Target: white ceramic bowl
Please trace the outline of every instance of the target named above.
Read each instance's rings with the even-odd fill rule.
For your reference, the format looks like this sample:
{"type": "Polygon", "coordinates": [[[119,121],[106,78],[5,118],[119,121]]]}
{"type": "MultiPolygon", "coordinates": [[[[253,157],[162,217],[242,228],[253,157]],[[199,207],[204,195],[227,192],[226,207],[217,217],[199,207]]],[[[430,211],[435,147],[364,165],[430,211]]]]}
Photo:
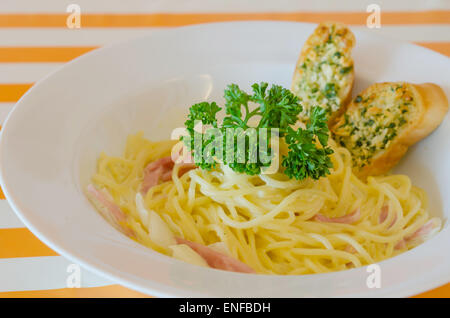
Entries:
{"type": "MultiPolygon", "coordinates": [[[[4,125],[0,145],[1,185],[10,204],[29,229],[54,250],[92,271],[133,289],[156,296],[265,296],[269,297],[336,296],[406,296],[418,293],[448,282],[450,275],[450,231],[447,220],[450,213],[450,121],[446,118],[440,128],[425,140],[411,149],[397,170],[408,174],[415,184],[426,189],[430,195],[432,214],[445,217],[444,229],[432,239],[417,248],[381,263],[382,285],[380,289],[369,289],[365,283],[369,275],[365,267],[335,273],[299,276],[273,276],[242,274],[202,268],[181,262],[150,250],[119,233],[100,216],[84,197],[82,189],[95,169],[96,158],[101,151],[118,155],[123,149],[127,135],[143,130],[149,139],[168,139],[173,128],[182,126],[187,109],[193,103],[205,100],[215,100],[222,103],[223,88],[232,81],[247,89],[254,82],[266,81],[289,87],[294,66],[301,47],[313,29],[314,25],[290,23],[254,22],[203,25],[156,32],[150,36],[97,50],[69,63],[34,86],[17,104],[4,125]]],[[[430,81],[441,85],[450,97],[449,83],[450,63],[448,58],[426,49],[373,36],[369,33],[356,32],[357,43],[354,53],[356,69],[356,93],[373,82],[405,80],[418,83],[430,81]]]]}

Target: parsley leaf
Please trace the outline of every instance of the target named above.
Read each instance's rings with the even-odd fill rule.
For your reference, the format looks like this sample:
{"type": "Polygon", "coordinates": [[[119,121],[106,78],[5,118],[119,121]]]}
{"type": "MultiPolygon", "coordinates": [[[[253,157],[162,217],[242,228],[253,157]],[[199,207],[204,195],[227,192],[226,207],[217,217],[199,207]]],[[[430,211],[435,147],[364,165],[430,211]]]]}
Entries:
{"type": "MultiPolygon", "coordinates": [[[[211,168],[215,167],[215,161],[207,160],[207,158],[212,158],[215,154],[213,151],[204,156],[204,148],[210,145],[214,142],[214,136],[204,139],[205,134],[197,129],[196,125],[200,123],[204,125],[210,125],[216,129],[218,126],[216,115],[221,109],[215,102],[210,103],[206,102],[201,102],[190,107],[188,118],[184,123],[189,136],[182,136],[181,139],[193,153],[195,163],[201,168],[210,170],[211,168]],[[194,140],[201,140],[203,143],[195,143],[194,140]]],[[[213,150],[215,148],[209,147],[213,150]]]]}
{"type": "Polygon", "coordinates": [[[307,129],[302,129],[294,130],[289,126],[286,134],[285,139],[289,149],[288,155],[283,157],[282,166],[285,168],[284,173],[290,177],[298,180],[302,180],[309,177],[314,179],[318,179],[330,173],[329,169],[333,167],[329,155],[333,153],[333,149],[326,147],[328,139],[328,128],[326,122],[325,109],[318,107],[313,107],[310,118],[307,124],[307,129]],[[314,141],[315,136],[323,147],[317,147],[314,141]]]}
{"type": "Polygon", "coordinates": [[[313,107],[310,113],[310,117],[308,122],[306,126],[307,130],[311,132],[314,135],[316,135],[321,145],[325,147],[328,143],[329,131],[327,124],[327,115],[325,109],[320,107],[313,107]]]}
{"type": "Polygon", "coordinates": [[[268,85],[267,83],[263,83],[259,84],[253,84],[252,86],[254,94],[251,98],[252,101],[260,105],[259,110],[259,115],[261,115],[261,119],[258,125],[258,128],[279,128],[282,133],[288,126],[296,123],[298,119],[297,116],[302,111],[302,107],[299,103],[298,97],[294,95],[288,90],[278,85],[273,85],[266,94],[266,90],[268,85]]]}
{"type": "MultiPolygon", "coordinates": [[[[310,113],[310,118],[305,129],[299,128],[295,130],[291,127],[298,121],[298,116],[302,109],[298,98],[289,90],[277,85],[273,85],[269,88],[267,83],[252,84],[252,94],[247,93],[239,88],[237,84],[231,84],[224,90],[225,106],[225,118],[220,126],[215,115],[222,109],[214,102],[210,103],[204,102],[193,105],[190,109],[185,125],[189,136],[182,136],[183,141],[193,153],[195,162],[200,168],[209,170],[215,167],[219,160],[236,172],[252,175],[260,174],[263,167],[270,166],[272,157],[263,159],[257,149],[262,146],[270,153],[270,137],[272,132],[278,132],[278,137],[284,137],[289,149],[288,155],[283,157],[282,165],[287,176],[300,180],[309,177],[317,179],[327,174],[332,166],[329,156],[333,151],[327,145],[329,134],[325,109],[318,107],[313,107],[310,113]],[[199,123],[212,126],[205,131],[198,131],[195,126],[199,123]],[[260,119],[253,127],[248,123],[254,117],[260,119]],[[239,141],[244,141],[244,147],[239,147],[239,141]],[[231,151],[232,157],[227,156],[227,151],[231,151]],[[261,138],[262,130],[266,135],[261,138]]],[[[334,87],[330,86],[328,90],[333,91],[334,87]]]]}

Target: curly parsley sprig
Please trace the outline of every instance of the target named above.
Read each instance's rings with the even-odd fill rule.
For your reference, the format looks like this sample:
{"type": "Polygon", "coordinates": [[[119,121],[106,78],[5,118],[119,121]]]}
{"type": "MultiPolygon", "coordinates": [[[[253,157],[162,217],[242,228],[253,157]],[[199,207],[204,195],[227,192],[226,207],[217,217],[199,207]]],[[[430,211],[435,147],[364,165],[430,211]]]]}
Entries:
{"type": "MultiPolygon", "coordinates": [[[[208,140],[202,136],[206,135],[195,126],[198,121],[204,125],[210,125],[214,128],[218,129],[218,124],[216,114],[222,109],[214,102],[210,103],[206,102],[201,102],[190,107],[188,118],[185,122],[185,126],[189,136],[183,136],[182,139],[188,148],[193,154],[195,163],[203,169],[207,169],[209,170],[215,166],[215,162],[209,162],[203,158],[204,149],[209,145],[211,145],[214,141],[213,137],[208,140]],[[202,140],[201,144],[195,143],[195,140],[202,140]]],[[[210,156],[214,156],[215,154],[211,152],[210,156]]]]}
{"type": "Polygon", "coordinates": [[[195,163],[203,169],[213,169],[216,165],[218,160],[210,160],[218,158],[236,172],[252,175],[261,173],[262,168],[269,166],[271,161],[263,161],[257,149],[261,146],[270,151],[270,133],[276,129],[279,137],[283,137],[289,148],[288,155],[283,157],[281,165],[284,169],[284,173],[290,177],[300,180],[307,178],[317,179],[330,173],[332,165],[329,155],[334,151],[327,146],[329,135],[325,110],[319,107],[312,108],[309,121],[305,129],[301,128],[294,130],[292,127],[297,121],[302,108],[297,97],[287,89],[277,85],[272,85],[269,89],[267,83],[252,84],[253,93],[249,94],[242,90],[235,84],[228,85],[224,92],[225,102],[225,117],[220,126],[215,115],[222,109],[215,103],[203,102],[192,106],[185,124],[188,134],[182,139],[194,155],[195,163]],[[260,139],[260,128],[267,128],[267,135],[265,145],[259,145],[260,139]],[[196,122],[211,126],[210,131],[196,131],[196,122]],[[240,150],[237,146],[239,138],[245,138],[245,148],[240,150]],[[225,153],[231,147],[236,155],[233,159],[229,159],[225,153]],[[248,123],[253,119],[259,119],[258,123],[252,126],[248,123]],[[202,143],[198,144],[194,142],[196,137],[201,139],[202,143]],[[229,129],[234,129],[231,135],[229,129]],[[210,147],[213,145],[221,147],[210,147]]]}
{"type": "Polygon", "coordinates": [[[313,107],[310,114],[310,118],[305,129],[301,129],[294,130],[289,126],[286,134],[285,139],[289,149],[288,155],[283,157],[282,166],[285,168],[284,173],[290,177],[299,180],[309,177],[315,179],[317,179],[330,173],[329,169],[333,167],[329,155],[333,153],[333,150],[327,146],[328,138],[328,127],[326,123],[326,113],[325,109],[318,107],[313,107]],[[316,136],[322,147],[317,147],[314,141],[316,136]]]}

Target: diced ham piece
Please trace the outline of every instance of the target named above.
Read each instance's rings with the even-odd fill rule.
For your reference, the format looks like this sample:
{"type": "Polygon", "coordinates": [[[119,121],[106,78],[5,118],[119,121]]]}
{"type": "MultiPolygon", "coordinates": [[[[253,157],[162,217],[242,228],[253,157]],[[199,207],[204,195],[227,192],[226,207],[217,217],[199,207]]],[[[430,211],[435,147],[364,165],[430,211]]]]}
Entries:
{"type": "Polygon", "coordinates": [[[414,240],[421,239],[425,240],[427,236],[431,235],[433,231],[437,231],[439,230],[441,225],[440,221],[436,218],[432,218],[434,219],[431,219],[412,234],[407,236],[396,244],[394,248],[397,249],[401,249],[406,247],[407,243],[409,243],[414,240]]]}
{"type": "Polygon", "coordinates": [[[164,170],[161,166],[152,170],[144,170],[144,176],[143,181],[141,185],[141,192],[144,196],[148,191],[149,189],[157,185],[163,174],[164,170]]]}
{"type": "Polygon", "coordinates": [[[408,241],[419,237],[428,235],[434,228],[435,226],[434,221],[435,220],[431,219],[412,234],[406,237],[405,238],[406,241],[408,241]]]}
{"type": "MultiPolygon", "coordinates": [[[[383,205],[379,218],[379,222],[380,224],[384,222],[387,219],[389,211],[389,206],[387,205],[383,205]]],[[[392,227],[395,223],[397,219],[397,216],[395,215],[391,223],[388,228],[392,227]]]]}
{"type": "Polygon", "coordinates": [[[402,249],[406,247],[406,243],[404,239],[401,240],[397,243],[396,244],[394,247],[395,250],[402,249]]]}
{"type": "Polygon", "coordinates": [[[160,177],[160,180],[164,182],[169,181],[172,179],[172,170],[168,170],[170,171],[165,171],[164,174],[163,173],[160,177]]]}
{"type": "Polygon", "coordinates": [[[348,246],[347,244],[344,250],[346,251],[346,252],[354,254],[357,253],[356,249],[352,246],[348,244],[348,246]]]}
{"type": "Polygon", "coordinates": [[[389,206],[387,205],[383,205],[382,209],[381,207],[381,212],[379,218],[379,223],[383,223],[386,219],[388,215],[389,210],[389,206]]]}
{"type": "MultiPolygon", "coordinates": [[[[167,181],[171,180],[172,176],[172,170],[174,166],[174,162],[170,156],[164,157],[157,160],[148,164],[144,171],[144,176],[143,181],[141,187],[141,192],[144,196],[151,187],[155,186],[161,181],[167,181]]],[[[191,163],[182,163],[179,169],[180,176],[188,171],[197,167],[191,163]]]]}
{"type": "MultiPolygon", "coordinates": [[[[196,168],[195,164],[191,163],[184,163],[180,165],[179,170],[179,176],[181,176],[183,175],[190,170],[194,169],[196,168]]],[[[161,177],[161,180],[165,182],[166,181],[168,181],[172,179],[172,170],[168,170],[170,171],[166,171],[161,177]]]]}
{"type": "Polygon", "coordinates": [[[171,157],[172,155],[172,160],[177,163],[184,163],[186,164],[195,162],[191,152],[189,152],[184,144],[183,145],[183,146],[179,151],[178,153],[172,151],[171,157]]]}
{"type": "Polygon", "coordinates": [[[352,224],[356,222],[360,219],[361,215],[360,213],[360,209],[358,208],[350,214],[340,217],[330,218],[320,214],[318,214],[313,218],[317,221],[322,222],[333,223],[352,224]]]}
{"type": "Polygon", "coordinates": [[[171,157],[169,156],[165,157],[164,157],[150,163],[149,163],[145,169],[146,170],[152,171],[160,167],[162,167],[166,169],[172,169],[174,165],[174,162],[173,162],[171,157]]]}
{"type": "Polygon", "coordinates": [[[115,204],[107,193],[101,190],[98,190],[94,185],[90,184],[87,187],[87,193],[90,199],[95,203],[100,204],[99,208],[99,212],[108,220],[112,222],[115,227],[126,235],[135,237],[133,231],[127,227],[122,224],[126,222],[126,216],[119,206],[115,204]]]}
{"type": "Polygon", "coordinates": [[[164,157],[150,163],[147,166],[144,170],[144,176],[143,181],[141,187],[141,192],[144,196],[152,186],[156,186],[160,180],[162,176],[173,170],[174,163],[169,155],[168,157],[164,157]]]}
{"type": "Polygon", "coordinates": [[[193,242],[180,238],[176,238],[178,244],[185,244],[192,248],[196,252],[202,257],[203,257],[210,267],[223,270],[236,272],[247,273],[256,273],[252,268],[240,261],[236,259],[229,256],[225,255],[210,248],[201,244],[193,242]]]}

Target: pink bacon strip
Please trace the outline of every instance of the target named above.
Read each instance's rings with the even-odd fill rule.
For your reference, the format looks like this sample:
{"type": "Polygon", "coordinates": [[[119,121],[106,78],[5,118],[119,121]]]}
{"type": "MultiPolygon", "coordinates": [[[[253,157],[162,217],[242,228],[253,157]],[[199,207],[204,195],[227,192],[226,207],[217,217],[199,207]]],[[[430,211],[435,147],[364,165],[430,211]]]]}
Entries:
{"type": "Polygon", "coordinates": [[[147,168],[144,172],[144,176],[143,181],[141,185],[141,192],[144,196],[148,191],[149,189],[157,185],[164,171],[162,167],[159,167],[153,170],[147,170],[147,168]]]}
{"type": "Polygon", "coordinates": [[[357,253],[357,250],[352,246],[348,244],[348,246],[347,244],[344,250],[349,253],[353,254],[357,253]]]}
{"type": "Polygon", "coordinates": [[[379,218],[379,223],[383,223],[386,219],[388,215],[389,210],[389,206],[387,205],[383,205],[382,209],[381,207],[381,212],[379,218]]]}
{"type": "Polygon", "coordinates": [[[210,267],[223,270],[236,272],[247,273],[256,273],[252,268],[240,261],[231,257],[218,252],[201,244],[193,242],[177,237],[176,240],[178,244],[185,244],[192,248],[196,252],[207,262],[210,267]]]}
{"type": "Polygon", "coordinates": [[[126,235],[134,237],[134,232],[130,229],[122,225],[126,222],[127,218],[123,211],[114,203],[107,193],[97,189],[94,185],[90,184],[87,187],[87,193],[89,197],[92,201],[100,203],[106,209],[99,209],[99,211],[106,219],[111,221],[115,227],[126,235]]]}
{"type": "Polygon", "coordinates": [[[409,242],[422,236],[425,236],[429,234],[434,228],[433,220],[429,220],[429,221],[420,227],[420,228],[410,235],[401,240],[396,244],[394,248],[397,249],[402,249],[406,247],[408,242],[409,242]]]}
{"type": "MultiPolygon", "coordinates": [[[[159,181],[168,181],[172,179],[172,172],[174,165],[173,159],[169,156],[168,157],[164,157],[157,160],[148,164],[144,171],[144,176],[143,181],[141,187],[141,192],[144,196],[148,191],[148,190],[159,183],[159,181]]],[[[188,171],[197,167],[191,163],[182,163],[179,170],[180,175],[182,175],[188,171]]]]}
{"type": "Polygon", "coordinates": [[[356,222],[360,219],[361,215],[360,213],[360,209],[358,208],[359,209],[355,209],[353,213],[340,217],[330,218],[320,214],[317,214],[314,218],[316,221],[330,223],[352,224],[356,222]]]}
{"type": "MultiPolygon", "coordinates": [[[[179,175],[181,176],[183,175],[190,170],[191,170],[196,168],[195,164],[189,163],[184,163],[180,165],[179,170],[179,175]]],[[[169,170],[162,175],[161,178],[162,181],[168,181],[172,179],[172,170],[169,170]]]]}
{"type": "MultiPolygon", "coordinates": [[[[379,218],[379,222],[380,224],[384,222],[387,218],[389,213],[389,206],[387,205],[383,205],[379,218]]],[[[394,217],[391,223],[388,227],[388,229],[392,227],[395,223],[397,219],[397,217],[395,214],[394,217]]]]}
{"type": "Polygon", "coordinates": [[[399,242],[398,241],[394,247],[395,250],[402,249],[404,249],[406,247],[406,243],[405,239],[401,239],[399,242]]]}
{"type": "Polygon", "coordinates": [[[421,236],[425,236],[429,234],[433,229],[434,227],[433,220],[430,220],[422,226],[412,234],[404,238],[407,241],[417,238],[421,236]]]}

